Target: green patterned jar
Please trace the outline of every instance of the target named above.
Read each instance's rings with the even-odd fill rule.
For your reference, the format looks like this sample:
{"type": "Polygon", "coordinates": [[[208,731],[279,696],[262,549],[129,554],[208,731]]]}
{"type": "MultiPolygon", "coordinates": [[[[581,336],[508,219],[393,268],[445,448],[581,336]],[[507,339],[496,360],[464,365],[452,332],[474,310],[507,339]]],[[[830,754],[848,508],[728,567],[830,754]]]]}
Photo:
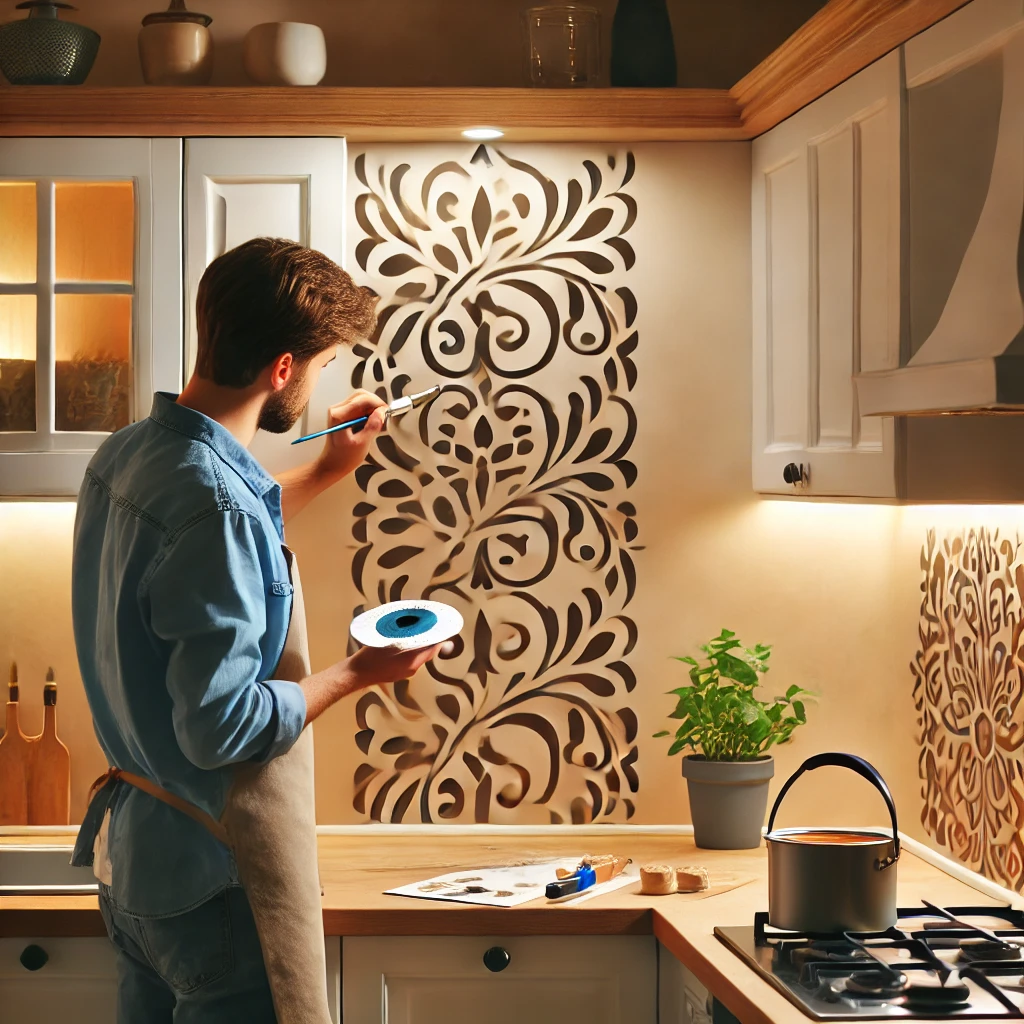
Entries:
{"type": "Polygon", "coordinates": [[[83,83],[91,70],[100,44],[100,35],[88,27],[58,19],[58,9],[75,10],[70,4],[51,2],[47,0],[25,0],[15,9],[29,9],[27,19],[0,24],[0,70],[12,85],[75,85],[83,83]]]}

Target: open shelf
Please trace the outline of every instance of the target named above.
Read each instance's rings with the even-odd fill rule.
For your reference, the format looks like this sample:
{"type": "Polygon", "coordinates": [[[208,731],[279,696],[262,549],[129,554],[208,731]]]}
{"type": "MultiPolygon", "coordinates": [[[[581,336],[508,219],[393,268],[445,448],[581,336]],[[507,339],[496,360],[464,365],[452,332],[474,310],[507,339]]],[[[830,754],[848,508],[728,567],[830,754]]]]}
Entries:
{"type": "Polygon", "coordinates": [[[605,89],[555,90],[492,88],[459,88],[89,87],[73,87],[12,87],[0,89],[0,134],[7,136],[254,136],[345,136],[354,141],[440,141],[458,139],[461,130],[481,125],[499,127],[514,141],[722,140],[747,138],[738,106],[727,90],[663,89],[605,89]]]}

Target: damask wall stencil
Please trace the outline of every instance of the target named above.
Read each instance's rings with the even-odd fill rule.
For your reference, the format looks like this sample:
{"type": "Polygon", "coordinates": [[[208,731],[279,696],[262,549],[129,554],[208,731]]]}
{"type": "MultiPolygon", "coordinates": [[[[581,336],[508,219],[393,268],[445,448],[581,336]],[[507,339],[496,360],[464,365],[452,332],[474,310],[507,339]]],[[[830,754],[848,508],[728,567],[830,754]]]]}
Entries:
{"type": "Polygon", "coordinates": [[[354,272],[381,294],[379,329],[371,343],[358,347],[353,382],[388,398],[442,383],[442,396],[418,413],[392,423],[376,454],[356,475],[364,497],[355,508],[353,578],[366,607],[404,597],[434,598],[459,608],[467,624],[452,656],[436,660],[416,681],[365,693],[357,704],[359,764],[354,776],[354,809],[372,821],[578,822],[628,820],[637,788],[637,720],[629,699],[637,681],[628,661],[638,633],[628,610],[636,589],[637,513],[628,496],[637,472],[629,457],[638,427],[634,404],[637,303],[628,283],[636,255],[627,237],[638,213],[630,187],[636,164],[630,152],[482,147],[473,149],[422,147],[372,149],[354,156],[354,272]]]}
{"type": "Polygon", "coordinates": [[[1024,781],[1021,759],[1024,742],[1024,711],[1021,707],[1024,650],[1024,565],[1019,539],[1010,540],[986,529],[971,529],[937,542],[934,531],[929,533],[921,562],[924,576],[919,633],[921,647],[912,666],[921,746],[919,773],[924,782],[922,821],[926,831],[972,868],[1018,891],[1024,888],[1024,781]]]}

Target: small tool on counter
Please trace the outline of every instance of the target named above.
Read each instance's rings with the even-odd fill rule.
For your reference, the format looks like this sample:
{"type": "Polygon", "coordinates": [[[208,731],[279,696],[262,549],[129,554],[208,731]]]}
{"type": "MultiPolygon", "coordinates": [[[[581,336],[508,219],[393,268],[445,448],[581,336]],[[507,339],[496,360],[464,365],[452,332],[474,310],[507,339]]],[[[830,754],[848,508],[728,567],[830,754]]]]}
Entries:
{"type": "MultiPolygon", "coordinates": [[[[425,391],[408,396],[402,396],[389,403],[387,407],[386,420],[394,416],[399,416],[411,410],[422,406],[436,398],[441,393],[441,385],[435,385],[425,391]]],[[[333,426],[323,430],[300,437],[291,442],[293,445],[329,434],[344,429],[360,426],[368,421],[369,416],[363,416],[333,426]]]]}
{"type": "Polygon", "coordinates": [[[546,884],[545,895],[548,899],[558,899],[579,893],[590,887],[604,883],[620,874],[631,861],[627,858],[610,855],[602,855],[596,857],[586,856],[582,858],[578,867],[571,873],[563,869],[556,869],[557,881],[546,884]]]}

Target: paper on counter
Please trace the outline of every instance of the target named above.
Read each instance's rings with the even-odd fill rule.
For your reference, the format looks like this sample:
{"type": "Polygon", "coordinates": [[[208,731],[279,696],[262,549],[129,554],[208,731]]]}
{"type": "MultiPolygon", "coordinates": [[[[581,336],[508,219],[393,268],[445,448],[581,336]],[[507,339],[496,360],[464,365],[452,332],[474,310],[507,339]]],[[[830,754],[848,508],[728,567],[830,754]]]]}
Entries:
{"type": "Polygon", "coordinates": [[[519,866],[466,869],[437,876],[433,878],[388,890],[385,894],[497,907],[513,907],[544,896],[545,885],[556,879],[556,869],[561,867],[571,872],[579,865],[579,858],[558,860],[519,866]],[[482,893],[461,893],[467,885],[483,887],[489,891],[482,893]]]}

